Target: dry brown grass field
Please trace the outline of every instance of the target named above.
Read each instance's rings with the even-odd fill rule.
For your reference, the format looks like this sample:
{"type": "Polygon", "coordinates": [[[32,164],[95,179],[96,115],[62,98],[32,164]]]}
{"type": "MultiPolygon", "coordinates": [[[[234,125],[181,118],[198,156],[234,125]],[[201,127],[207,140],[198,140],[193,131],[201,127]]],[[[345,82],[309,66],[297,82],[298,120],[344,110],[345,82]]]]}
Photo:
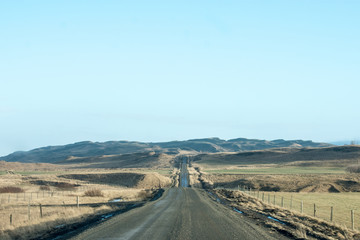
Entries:
{"type": "Polygon", "coordinates": [[[234,207],[241,211],[245,212],[250,218],[257,218],[262,216],[273,218],[267,222],[268,225],[283,232],[286,232],[295,239],[327,239],[331,240],[336,239],[341,239],[345,240],[350,239],[360,239],[360,232],[356,230],[353,230],[342,222],[330,222],[318,217],[314,217],[308,214],[302,213],[293,209],[291,210],[262,200],[257,198],[257,193],[253,194],[248,194],[235,190],[227,190],[219,189],[214,192],[219,196],[229,201],[230,206],[234,207]],[[276,218],[276,222],[272,220],[276,218]]]}
{"type": "Polygon", "coordinates": [[[301,213],[301,201],[303,205],[303,215],[314,216],[314,203],[316,208],[316,217],[323,221],[330,222],[331,207],[333,207],[333,223],[345,229],[352,229],[351,210],[354,211],[354,228],[360,231],[360,174],[346,172],[346,168],[353,164],[357,164],[360,160],[358,152],[359,147],[343,147],[334,152],[333,149],[319,149],[300,150],[287,149],[256,151],[248,153],[236,153],[204,154],[200,157],[196,157],[192,165],[202,173],[202,179],[214,187],[219,189],[223,188],[237,190],[240,186],[240,189],[246,189],[247,194],[251,188],[251,195],[262,200],[264,194],[264,202],[278,207],[282,207],[301,213]]]}
{"type": "Polygon", "coordinates": [[[352,227],[351,211],[354,211],[354,230],[360,230],[360,192],[354,192],[333,193],[315,192],[267,192],[240,188],[241,191],[268,204],[287,209],[310,216],[314,216],[314,204],[316,211],[315,216],[320,219],[336,224],[342,227],[351,229],[352,227]],[[331,208],[333,208],[332,215],[331,214],[331,208]]]}
{"type": "MultiPolygon", "coordinates": [[[[108,204],[115,199],[119,199],[123,203],[143,200],[151,196],[152,189],[165,188],[178,183],[179,169],[171,167],[175,159],[165,154],[137,154],[138,158],[134,163],[130,155],[118,156],[102,156],[97,158],[87,158],[84,164],[78,158],[69,160],[66,164],[58,165],[51,164],[17,163],[0,162],[0,239],[17,237],[26,239],[38,232],[42,232],[65,224],[82,221],[87,217],[96,214],[103,214],[125,206],[120,204],[108,204]],[[127,169],[111,168],[104,167],[117,167],[120,160],[129,165],[127,169]],[[142,162],[150,159],[149,167],[141,167],[142,162]],[[101,165],[97,163],[98,158],[102,159],[101,165]],[[79,207],[76,206],[79,198],[79,207]]],[[[347,166],[358,163],[358,148],[340,148],[335,151],[330,149],[282,149],[255,151],[244,153],[232,153],[202,154],[192,157],[188,170],[190,184],[194,187],[209,186],[216,188],[238,189],[240,187],[247,190],[251,189],[255,198],[264,196],[263,204],[275,206],[287,208],[291,211],[299,213],[301,200],[303,203],[303,216],[311,216],[314,202],[317,207],[317,220],[329,222],[330,206],[334,207],[334,223],[344,229],[351,227],[350,216],[350,210],[355,210],[355,227],[360,229],[360,193],[360,175],[346,172],[347,166]],[[292,199],[291,208],[289,200],[292,199]]]]}
{"type": "Polygon", "coordinates": [[[151,196],[151,189],[170,186],[172,184],[171,173],[169,170],[149,169],[129,169],[107,170],[94,169],[88,170],[73,170],[63,169],[60,171],[46,171],[54,169],[34,169],[30,172],[21,172],[25,174],[18,174],[22,169],[19,171],[6,172],[0,176],[0,239],[27,239],[31,236],[36,236],[36,233],[46,231],[61,225],[81,221],[88,216],[96,214],[102,214],[125,207],[121,203],[138,201],[142,201],[151,196]],[[19,189],[22,191],[11,193],[14,189],[19,189]],[[114,204],[108,203],[116,199],[114,204]],[[79,207],[76,205],[79,198],[79,207]]]}

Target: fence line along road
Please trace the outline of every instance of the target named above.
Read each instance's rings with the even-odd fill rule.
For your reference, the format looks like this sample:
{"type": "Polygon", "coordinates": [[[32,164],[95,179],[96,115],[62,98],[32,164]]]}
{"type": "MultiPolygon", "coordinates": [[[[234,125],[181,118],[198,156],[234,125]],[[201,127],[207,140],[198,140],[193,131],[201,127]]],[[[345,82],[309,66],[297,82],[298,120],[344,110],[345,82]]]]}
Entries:
{"type": "Polygon", "coordinates": [[[347,227],[356,230],[360,230],[360,211],[356,211],[356,209],[347,209],[345,212],[341,211],[336,211],[337,207],[335,206],[325,205],[320,202],[306,202],[302,200],[296,198],[292,195],[288,198],[284,197],[281,192],[272,192],[260,191],[255,189],[247,188],[246,186],[242,186],[238,185],[238,190],[265,203],[284,208],[306,214],[310,216],[315,217],[347,227]]]}

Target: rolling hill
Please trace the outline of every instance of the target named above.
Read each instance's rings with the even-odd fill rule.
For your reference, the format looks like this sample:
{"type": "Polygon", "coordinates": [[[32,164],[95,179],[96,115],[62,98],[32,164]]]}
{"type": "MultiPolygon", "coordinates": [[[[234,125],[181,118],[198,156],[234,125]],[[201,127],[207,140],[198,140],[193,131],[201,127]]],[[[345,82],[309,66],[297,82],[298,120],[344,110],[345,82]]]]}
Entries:
{"type": "Polygon", "coordinates": [[[303,166],[317,166],[315,165],[323,166],[324,164],[337,165],[346,165],[350,163],[357,163],[360,159],[360,146],[353,145],[355,146],[336,146],[321,148],[277,148],[234,153],[223,153],[199,154],[193,157],[193,161],[197,163],[208,164],[237,165],[260,164],[287,164],[291,163],[303,166]]]}
{"type": "Polygon", "coordinates": [[[177,141],[153,143],[149,143],[129,141],[92,142],[88,141],[59,146],[51,146],[39,148],[28,151],[21,151],[15,152],[6,156],[0,157],[0,160],[11,162],[40,163],[63,163],[80,162],[82,157],[88,161],[96,161],[91,157],[108,156],[113,156],[106,159],[111,161],[124,158],[117,155],[152,152],[174,155],[182,151],[188,151],[196,153],[208,153],[231,152],[241,152],[274,148],[279,148],[288,147],[292,148],[313,147],[328,147],[333,145],[325,143],[318,143],[310,141],[296,140],[287,141],[282,139],[270,141],[264,140],[240,138],[228,140],[224,140],[217,138],[205,138],[203,139],[195,139],[184,141],[177,141]],[[72,158],[75,161],[67,161],[72,158]]]}

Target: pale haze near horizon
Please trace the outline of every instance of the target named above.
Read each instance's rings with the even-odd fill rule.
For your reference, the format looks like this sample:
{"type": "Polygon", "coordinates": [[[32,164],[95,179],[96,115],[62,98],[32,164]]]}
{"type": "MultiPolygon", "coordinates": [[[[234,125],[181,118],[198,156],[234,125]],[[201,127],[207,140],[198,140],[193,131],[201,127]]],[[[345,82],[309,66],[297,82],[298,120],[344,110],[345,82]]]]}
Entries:
{"type": "Polygon", "coordinates": [[[65,144],[87,140],[94,141],[127,140],[154,142],[209,137],[228,139],[241,137],[264,139],[299,139],[325,142],[358,139],[360,112],[358,108],[360,52],[359,46],[360,38],[360,1],[220,1],[131,1],[1,1],[0,6],[0,81],[1,85],[0,104],[0,156],[19,150],[29,150],[36,147],[65,144]]]}

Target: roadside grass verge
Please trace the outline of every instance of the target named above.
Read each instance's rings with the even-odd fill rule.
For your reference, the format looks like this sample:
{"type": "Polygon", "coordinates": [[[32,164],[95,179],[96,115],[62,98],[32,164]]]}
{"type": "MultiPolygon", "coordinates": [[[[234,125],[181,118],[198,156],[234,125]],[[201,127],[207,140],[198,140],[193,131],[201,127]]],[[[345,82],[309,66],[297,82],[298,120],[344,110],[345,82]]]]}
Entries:
{"type": "Polygon", "coordinates": [[[99,214],[103,214],[114,210],[113,208],[104,205],[97,207],[85,207],[83,206],[79,208],[73,207],[44,207],[43,210],[45,212],[41,218],[39,213],[35,214],[35,208],[30,211],[34,212],[28,220],[27,214],[28,210],[27,207],[22,207],[10,208],[3,212],[1,219],[0,232],[0,239],[6,240],[15,239],[34,239],[38,236],[47,231],[64,226],[66,224],[70,224],[81,221],[92,215],[99,214]],[[12,224],[4,224],[4,220],[3,217],[9,217],[9,212],[16,212],[12,214],[12,224]]]}
{"type": "Polygon", "coordinates": [[[239,191],[220,189],[216,189],[214,192],[228,201],[230,206],[247,213],[255,218],[265,216],[265,223],[267,226],[275,228],[282,232],[286,232],[292,235],[292,239],[306,239],[309,237],[317,239],[327,239],[331,240],[336,239],[341,239],[345,240],[350,239],[360,239],[360,232],[356,230],[352,230],[343,224],[332,223],[316,217],[296,211],[280,207],[273,204],[269,204],[266,202],[251,195],[239,191]]]}
{"type": "Polygon", "coordinates": [[[315,205],[315,216],[322,219],[331,222],[331,207],[333,207],[332,221],[338,225],[352,229],[351,214],[351,210],[354,210],[354,223],[355,229],[360,230],[360,193],[345,192],[341,193],[326,193],[310,192],[306,193],[286,192],[274,192],[246,191],[246,193],[260,200],[264,200],[264,202],[275,206],[281,207],[311,216],[314,216],[314,203],[315,205]]]}
{"type": "Polygon", "coordinates": [[[30,195],[30,193],[18,193],[0,194],[0,239],[31,239],[38,234],[45,232],[63,225],[81,221],[95,214],[101,214],[120,209],[125,206],[120,202],[144,201],[148,195],[142,195],[142,189],[114,188],[98,185],[97,188],[90,187],[75,191],[65,191],[37,192],[30,195]],[[119,204],[108,204],[112,199],[118,199],[119,204]],[[79,198],[79,209],[76,205],[79,198]],[[101,188],[100,195],[97,190],[101,188]]]}

